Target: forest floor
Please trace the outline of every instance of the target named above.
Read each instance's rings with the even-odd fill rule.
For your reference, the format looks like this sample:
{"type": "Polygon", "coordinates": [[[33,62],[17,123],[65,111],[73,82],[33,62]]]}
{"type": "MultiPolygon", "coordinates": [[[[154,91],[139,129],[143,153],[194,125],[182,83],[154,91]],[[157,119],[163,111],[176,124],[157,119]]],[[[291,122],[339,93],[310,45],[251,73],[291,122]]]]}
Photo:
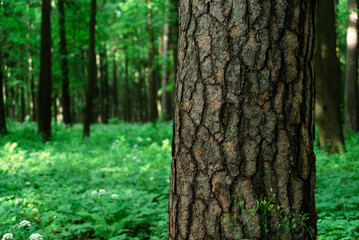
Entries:
{"type": "MultiPolygon", "coordinates": [[[[11,121],[9,125],[10,135],[0,138],[0,237],[9,232],[26,237],[35,232],[39,233],[48,239],[165,239],[167,227],[167,207],[170,173],[172,128],[170,123],[160,123],[155,127],[151,124],[129,124],[125,123],[105,125],[92,125],[90,138],[82,141],[82,126],[76,125],[68,129],[61,125],[53,125],[53,141],[43,144],[36,132],[36,125],[32,123],[19,124],[11,121]],[[23,220],[31,221],[31,227],[18,228],[18,224],[23,220]]],[[[317,182],[316,199],[319,218],[318,225],[319,239],[359,239],[359,135],[347,136],[347,153],[340,155],[329,155],[322,151],[316,150],[317,160],[317,182]]]]}

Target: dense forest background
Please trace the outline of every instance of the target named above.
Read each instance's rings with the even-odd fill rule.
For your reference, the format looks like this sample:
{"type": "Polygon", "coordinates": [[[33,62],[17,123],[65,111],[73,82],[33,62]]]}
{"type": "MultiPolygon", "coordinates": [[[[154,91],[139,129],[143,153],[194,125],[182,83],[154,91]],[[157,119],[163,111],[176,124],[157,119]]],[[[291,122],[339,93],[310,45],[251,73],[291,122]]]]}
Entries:
{"type": "MultiPolygon", "coordinates": [[[[171,156],[172,122],[175,106],[175,81],[177,73],[178,35],[178,0],[0,0],[0,134],[0,228],[0,235],[5,240],[12,232],[17,240],[39,232],[46,239],[165,239],[167,234],[167,213],[171,156]]],[[[316,68],[316,128],[315,153],[317,157],[317,175],[316,204],[318,215],[318,239],[359,239],[359,171],[359,167],[358,46],[351,49],[348,40],[357,35],[358,22],[350,18],[351,9],[357,12],[357,1],[340,0],[327,2],[318,0],[316,25],[317,53],[315,60],[316,68]]],[[[291,225],[287,224],[283,231],[290,231],[291,225]]],[[[32,239],[42,239],[35,234],[32,239]]]]}
{"type": "MultiPolygon", "coordinates": [[[[173,91],[174,87],[177,31],[177,13],[175,1],[142,1],[97,1],[96,9],[95,30],[95,77],[92,100],[93,108],[92,123],[99,122],[106,123],[122,120],[130,122],[141,122],[154,121],[159,118],[170,119],[173,111],[173,91]],[[168,106],[167,114],[160,109],[163,104],[168,106]],[[163,91],[169,92],[162,101],[167,101],[161,105],[163,91]]],[[[90,8],[89,1],[51,1],[51,60],[52,80],[51,111],[53,122],[84,123],[84,114],[89,67],[89,38],[90,8]]],[[[39,87],[41,43],[41,1],[1,1],[1,44],[5,107],[6,116],[21,122],[26,120],[37,121],[39,87]]],[[[44,91],[51,91],[50,87],[44,91]]]]}

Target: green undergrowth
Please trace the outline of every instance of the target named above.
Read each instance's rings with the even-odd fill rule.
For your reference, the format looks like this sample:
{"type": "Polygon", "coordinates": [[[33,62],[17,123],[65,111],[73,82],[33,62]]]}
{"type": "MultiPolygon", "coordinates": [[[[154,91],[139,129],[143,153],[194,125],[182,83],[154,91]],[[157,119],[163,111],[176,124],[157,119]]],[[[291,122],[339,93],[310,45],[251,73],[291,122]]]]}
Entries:
{"type": "Polygon", "coordinates": [[[359,135],[348,135],[346,138],[346,153],[342,154],[329,154],[323,151],[316,149],[317,163],[317,177],[316,200],[316,205],[319,218],[318,223],[318,239],[328,240],[337,239],[359,239],[359,135]]]}
{"type": "Polygon", "coordinates": [[[9,229],[23,220],[31,221],[31,227],[27,228],[28,236],[34,232],[40,233],[47,239],[164,239],[166,234],[167,216],[167,207],[169,184],[172,128],[170,123],[146,124],[132,124],[124,123],[109,125],[92,125],[91,130],[91,137],[82,141],[82,126],[76,125],[70,128],[60,125],[53,125],[53,141],[43,144],[36,132],[36,125],[29,123],[22,124],[11,123],[9,127],[10,135],[0,138],[0,237],[4,235],[9,229]],[[107,192],[102,195],[93,195],[94,190],[98,193],[101,188],[107,192]],[[117,194],[118,198],[112,198],[111,194],[117,194]]]}
{"type": "MultiPolygon", "coordinates": [[[[166,239],[167,221],[167,209],[170,169],[172,128],[170,123],[146,124],[131,124],[125,123],[91,126],[91,138],[82,141],[82,125],[75,125],[70,128],[60,125],[53,125],[53,141],[44,144],[36,132],[36,125],[32,123],[20,124],[11,121],[9,125],[10,134],[0,138],[0,237],[11,230],[18,230],[18,224],[24,220],[30,221],[32,226],[21,229],[22,233],[27,237],[36,232],[49,239],[166,239]]],[[[317,162],[317,180],[316,199],[319,218],[318,225],[319,239],[359,239],[359,135],[347,136],[346,146],[347,152],[341,155],[330,155],[316,148],[317,162]]],[[[15,233],[14,239],[19,239],[15,233]]]]}

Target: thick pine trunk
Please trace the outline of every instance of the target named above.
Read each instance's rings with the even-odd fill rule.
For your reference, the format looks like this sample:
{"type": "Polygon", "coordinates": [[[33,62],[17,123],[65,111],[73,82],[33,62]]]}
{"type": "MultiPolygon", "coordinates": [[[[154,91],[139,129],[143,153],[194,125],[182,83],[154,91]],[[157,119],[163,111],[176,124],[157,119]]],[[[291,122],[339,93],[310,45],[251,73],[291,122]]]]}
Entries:
{"type": "Polygon", "coordinates": [[[316,102],[315,106],[316,112],[316,121],[318,125],[318,144],[321,149],[325,149],[330,152],[344,152],[344,141],[342,127],[342,123],[340,107],[340,92],[337,90],[340,89],[340,75],[336,51],[336,40],[335,23],[334,0],[326,2],[324,1],[317,1],[316,32],[316,40],[317,44],[315,64],[316,80],[316,102]]]}
{"type": "Polygon", "coordinates": [[[355,132],[359,132],[359,109],[358,86],[358,23],[358,14],[355,10],[359,7],[358,0],[348,0],[350,14],[348,19],[347,40],[346,62],[345,81],[345,117],[345,121],[346,129],[351,130],[355,132]]]}
{"type": "Polygon", "coordinates": [[[294,216],[305,212],[310,219],[301,222],[313,231],[314,237],[302,227],[297,227],[281,234],[281,238],[290,239],[315,239],[317,214],[316,216],[314,193],[315,185],[315,156],[313,151],[314,129],[313,113],[314,103],[314,73],[312,65],[314,54],[314,2],[310,0],[297,1],[291,0],[276,1],[256,0],[201,1],[194,3],[182,0],[179,6],[179,57],[175,96],[176,107],[175,112],[171,187],[169,199],[168,239],[275,239],[279,228],[278,224],[283,224],[290,211],[294,216]],[[272,214],[271,223],[264,221],[263,207],[258,209],[257,202],[261,197],[265,197],[284,211],[281,219],[275,210],[269,210],[272,214]],[[251,212],[253,208],[259,210],[251,212]]]}
{"type": "Polygon", "coordinates": [[[88,77],[88,87],[86,97],[86,103],[85,110],[84,123],[83,138],[89,137],[90,135],[90,127],[92,119],[93,101],[93,96],[94,86],[96,82],[96,76],[97,72],[96,65],[95,40],[95,33],[96,11],[96,0],[91,0],[91,11],[90,15],[89,36],[89,54],[88,77]]]}
{"type": "Polygon", "coordinates": [[[42,0],[42,12],[41,35],[41,44],[40,67],[39,90],[39,100],[38,104],[39,108],[38,115],[38,131],[42,136],[44,141],[47,141],[51,139],[51,109],[52,99],[51,101],[52,88],[51,51],[51,16],[50,18],[51,10],[51,0],[42,0]]]}
{"type": "Polygon", "coordinates": [[[69,80],[69,71],[67,55],[67,44],[66,40],[65,21],[65,11],[64,6],[65,0],[59,0],[58,4],[59,16],[60,38],[60,49],[61,59],[62,81],[62,100],[63,122],[66,124],[70,125],[72,124],[70,104],[69,80]]]}
{"type": "Polygon", "coordinates": [[[7,134],[6,120],[5,115],[4,94],[3,96],[3,75],[4,77],[3,71],[2,50],[0,46],[0,134],[7,134]]]}

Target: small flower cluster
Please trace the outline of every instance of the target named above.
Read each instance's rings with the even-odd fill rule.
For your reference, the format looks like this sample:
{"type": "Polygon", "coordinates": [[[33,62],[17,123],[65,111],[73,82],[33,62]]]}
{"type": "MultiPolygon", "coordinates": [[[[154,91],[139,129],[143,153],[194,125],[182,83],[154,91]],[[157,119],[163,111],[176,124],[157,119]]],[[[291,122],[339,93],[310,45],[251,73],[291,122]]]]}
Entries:
{"type": "Polygon", "coordinates": [[[31,226],[31,223],[29,221],[25,220],[24,220],[22,221],[21,221],[18,227],[18,228],[29,227],[31,226]]]}
{"type": "Polygon", "coordinates": [[[95,191],[92,191],[91,195],[94,196],[99,195],[97,194],[102,195],[106,194],[106,191],[104,189],[100,189],[99,192],[95,191]]]}
{"type": "MultiPolygon", "coordinates": [[[[100,195],[104,195],[106,194],[106,190],[102,189],[101,188],[98,192],[96,191],[92,191],[91,195],[93,196],[100,195]]],[[[112,194],[111,197],[113,199],[119,199],[119,198],[118,194],[112,194]]]]}
{"type": "MultiPolygon", "coordinates": [[[[43,236],[38,233],[34,233],[30,235],[29,239],[32,240],[44,240],[43,236]]],[[[23,228],[32,226],[31,225],[31,223],[29,221],[25,220],[24,220],[19,223],[18,228],[23,228]]],[[[4,235],[3,236],[1,240],[13,239],[14,238],[14,234],[12,233],[7,233],[4,235]]]]}
{"type": "Polygon", "coordinates": [[[118,194],[113,194],[112,193],[111,198],[116,200],[120,198],[119,197],[118,194]]]}
{"type": "Polygon", "coordinates": [[[31,234],[31,235],[29,239],[32,240],[43,240],[44,239],[43,236],[38,233],[35,233],[31,234]]]}
{"type": "Polygon", "coordinates": [[[13,239],[13,234],[11,233],[6,233],[2,238],[2,240],[13,239]]]}

